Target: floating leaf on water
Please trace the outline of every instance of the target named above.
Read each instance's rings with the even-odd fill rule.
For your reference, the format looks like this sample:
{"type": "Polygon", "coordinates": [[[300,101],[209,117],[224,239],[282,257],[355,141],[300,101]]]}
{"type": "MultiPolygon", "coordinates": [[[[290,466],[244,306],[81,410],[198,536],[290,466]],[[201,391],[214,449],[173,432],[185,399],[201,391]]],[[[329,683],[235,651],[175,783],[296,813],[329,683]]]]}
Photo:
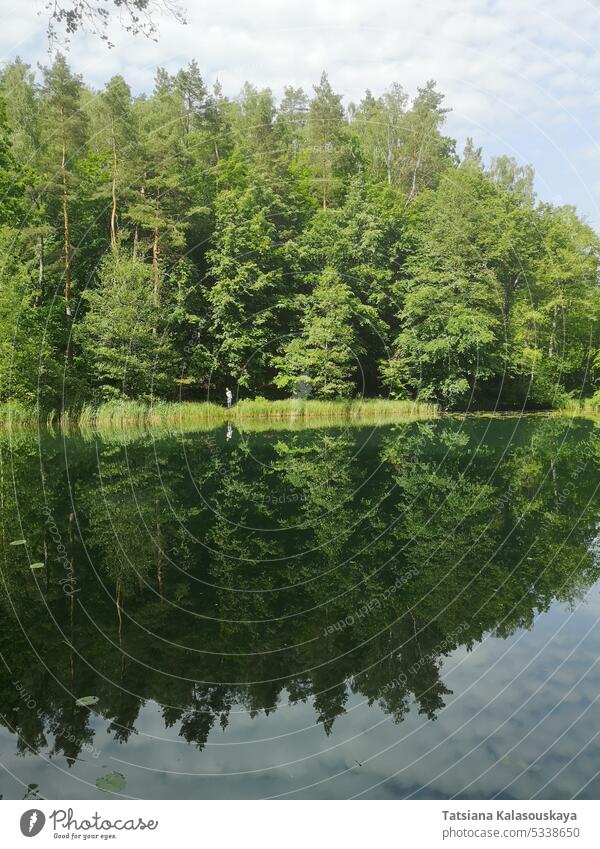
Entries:
{"type": "Polygon", "coordinates": [[[21,539],[19,540],[15,540],[11,542],[10,543],[11,546],[15,546],[26,545],[26,541],[25,539],[21,539]]]}
{"type": "Polygon", "coordinates": [[[99,698],[95,696],[86,696],[76,699],[76,705],[84,707],[94,705],[99,701],[99,698]]]}
{"type": "Polygon", "coordinates": [[[31,570],[32,569],[38,569],[46,567],[44,562],[35,562],[30,565],[31,570]]]}
{"type": "Polygon", "coordinates": [[[95,783],[97,788],[104,791],[119,792],[125,789],[126,785],[126,779],[120,772],[112,772],[104,776],[97,778],[95,783]]]}

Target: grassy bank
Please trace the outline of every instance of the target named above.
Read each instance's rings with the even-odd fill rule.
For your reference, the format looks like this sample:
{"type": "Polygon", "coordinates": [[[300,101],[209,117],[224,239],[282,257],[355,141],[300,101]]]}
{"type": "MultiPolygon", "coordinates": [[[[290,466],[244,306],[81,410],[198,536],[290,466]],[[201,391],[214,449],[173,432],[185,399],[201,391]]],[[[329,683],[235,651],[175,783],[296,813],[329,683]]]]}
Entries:
{"type": "Polygon", "coordinates": [[[16,402],[5,402],[0,404],[0,426],[7,427],[25,427],[36,426],[41,423],[49,423],[54,416],[52,412],[48,415],[41,414],[37,407],[23,404],[16,402]]]}
{"type": "Polygon", "coordinates": [[[568,399],[560,410],[565,414],[575,416],[581,415],[600,416],[600,393],[596,393],[592,398],[582,399],[568,399]]]}
{"type": "Polygon", "coordinates": [[[108,403],[95,408],[85,408],[76,416],[68,416],[69,423],[84,428],[129,427],[133,426],[176,425],[185,428],[195,424],[212,426],[228,421],[236,422],[258,420],[278,422],[300,422],[309,420],[362,419],[388,419],[396,417],[431,417],[437,414],[437,408],[433,405],[416,404],[410,401],[397,401],[376,399],[343,401],[293,400],[270,401],[263,399],[244,399],[230,409],[207,402],[157,403],[148,406],[134,401],[108,403]]]}
{"type": "Polygon", "coordinates": [[[404,401],[377,399],[342,400],[330,401],[292,399],[275,401],[258,398],[241,400],[230,409],[208,402],[183,402],[179,403],[159,402],[150,404],[134,401],[114,401],[95,407],[85,405],[77,411],[71,411],[58,418],[54,414],[40,415],[36,408],[17,404],[0,405],[0,424],[7,426],[22,426],[42,424],[52,424],[69,428],[93,429],[150,427],[163,425],[187,429],[195,425],[211,427],[225,422],[258,421],[278,423],[306,422],[310,420],[386,420],[409,417],[428,418],[438,414],[435,405],[404,401]]]}
{"type": "MultiPolygon", "coordinates": [[[[437,406],[408,400],[366,399],[324,401],[291,399],[272,401],[261,398],[241,400],[230,409],[210,402],[157,402],[150,404],[137,401],[120,401],[108,402],[95,407],[87,405],[59,416],[54,413],[40,413],[38,408],[13,402],[0,404],[0,427],[26,427],[53,426],[68,429],[93,430],[163,428],[172,432],[211,428],[229,421],[242,424],[249,429],[303,427],[312,423],[363,420],[374,423],[410,418],[426,419],[438,416],[440,412],[437,406]]],[[[559,416],[600,416],[600,395],[587,399],[571,399],[559,408],[538,413],[559,416]]],[[[473,416],[524,415],[519,411],[473,411],[467,414],[473,416]]]]}

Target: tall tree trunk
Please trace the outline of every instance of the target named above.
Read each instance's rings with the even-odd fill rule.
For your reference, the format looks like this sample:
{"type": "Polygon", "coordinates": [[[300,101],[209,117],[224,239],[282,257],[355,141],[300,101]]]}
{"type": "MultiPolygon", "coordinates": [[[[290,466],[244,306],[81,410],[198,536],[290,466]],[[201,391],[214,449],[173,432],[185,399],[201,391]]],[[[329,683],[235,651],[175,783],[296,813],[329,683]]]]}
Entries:
{"type": "MultiPolygon", "coordinates": [[[[160,255],[159,238],[160,234],[159,227],[155,226],[154,230],[152,250],[153,284],[154,303],[155,307],[159,307],[160,291],[160,272],[159,261],[160,255]]],[[[156,214],[158,219],[160,196],[158,193],[156,204],[156,214]]],[[[156,323],[154,323],[152,329],[153,336],[157,336],[157,330],[156,323]]]]}
{"type": "Polygon", "coordinates": [[[117,208],[117,198],[116,194],[117,176],[117,158],[116,143],[114,127],[114,120],[112,123],[112,179],[111,194],[112,200],[110,226],[110,235],[111,247],[113,250],[116,246],[116,230],[117,208]]]}
{"type": "Polygon", "coordinates": [[[160,232],[158,228],[155,227],[153,239],[152,255],[153,277],[154,285],[153,289],[154,293],[154,302],[155,306],[159,306],[160,273],[159,264],[159,258],[160,254],[159,247],[159,238],[160,232]]]}
{"type": "MultiPolygon", "coordinates": [[[[133,254],[133,258],[136,260],[137,256],[139,237],[139,226],[136,222],[134,231],[133,254]]],[[[140,195],[143,201],[145,197],[145,186],[143,181],[140,190],[140,195]]],[[[148,173],[144,170],[143,180],[144,182],[148,173]]]]}
{"type": "Polygon", "coordinates": [[[71,258],[70,227],[68,205],[68,180],[66,168],[66,142],[63,135],[61,164],[62,184],[63,238],[64,287],[64,298],[67,317],[71,315],[70,301],[71,295],[71,258]]]}
{"type": "Polygon", "coordinates": [[[45,246],[43,234],[40,234],[39,238],[38,259],[38,290],[36,294],[34,302],[37,307],[43,300],[44,294],[44,276],[45,270],[44,266],[45,262],[45,255],[44,257],[45,246]]]}
{"type": "Polygon", "coordinates": [[[413,172],[410,190],[405,202],[405,209],[416,195],[417,183],[417,177],[419,169],[421,164],[421,160],[423,149],[423,142],[419,149],[419,151],[413,172]]]}
{"type": "Polygon", "coordinates": [[[40,290],[44,289],[43,288],[44,282],[44,275],[45,251],[45,247],[44,238],[42,234],[40,237],[39,253],[38,272],[38,285],[40,290]]]}
{"type": "Polygon", "coordinates": [[[392,173],[391,168],[392,160],[391,133],[390,122],[388,118],[387,127],[387,143],[386,160],[387,182],[390,186],[392,182],[392,173]]]}
{"type": "Polygon", "coordinates": [[[160,524],[157,523],[156,528],[156,551],[155,560],[156,566],[157,582],[161,606],[164,602],[164,584],[162,566],[162,545],[160,524]]]}
{"type": "Polygon", "coordinates": [[[118,630],[119,644],[121,647],[122,641],[122,625],[121,602],[121,581],[120,577],[117,581],[116,592],[115,600],[118,620],[118,630]]]}
{"type": "Polygon", "coordinates": [[[555,303],[553,310],[553,316],[552,327],[549,344],[548,355],[549,359],[553,357],[556,331],[557,317],[557,306],[555,303]]]}
{"type": "Polygon", "coordinates": [[[191,131],[191,119],[193,106],[192,99],[191,95],[187,97],[186,112],[186,134],[189,135],[191,131]]]}

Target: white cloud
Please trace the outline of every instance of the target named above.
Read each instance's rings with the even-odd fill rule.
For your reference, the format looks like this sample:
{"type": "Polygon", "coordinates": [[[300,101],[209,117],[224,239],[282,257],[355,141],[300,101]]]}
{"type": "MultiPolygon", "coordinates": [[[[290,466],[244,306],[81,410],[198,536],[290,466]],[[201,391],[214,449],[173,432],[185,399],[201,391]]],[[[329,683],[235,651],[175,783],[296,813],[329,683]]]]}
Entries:
{"type": "MultiPolygon", "coordinates": [[[[208,83],[219,78],[227,94],[235,95],[245,80],[270,87],[279,95],[286,84],[303,85],[308,91],[326,68],[335,87],[350,99],[360,98],[367,87],[377,93],[396,80],[413,93],[427,78],[435,78],[453,110],[449,127],[461,140],[470,132],[489,144],[491,153],[508,152],[528,160],[533,150],[543,150],[536,164],[552,193],[572,197],[594,218],[600,217],[594,192],[588,193],[584,185],[598,182],[591,160],[578,152],[594,142],[600,98],[600,9],[586,0],[430,0],[425,4],[412,0],[344,0],[305,0],[301,3],[282,0],[231,0],[220,4],[199,0],[183,0],[189,23],[184,27],[169,19],[162,20],[159,44],[112,32],[116,47],[111,51],[91,36],[79,35],[74,39],[70,56],[73,65],[99,88],[113,73],[123,73],[137,91],[150,90],[157,64],[173,70],[195,57],[208,83]],[[573,166],[577,173],[576,181],[568,173],[573,166]]],[[[9,59],[18,53],[32,62],[45,61],[44,20],[36,15],[36,7],[9,0],[0,0],[3,25],[0,35],[0,54],[9,59]]]]}

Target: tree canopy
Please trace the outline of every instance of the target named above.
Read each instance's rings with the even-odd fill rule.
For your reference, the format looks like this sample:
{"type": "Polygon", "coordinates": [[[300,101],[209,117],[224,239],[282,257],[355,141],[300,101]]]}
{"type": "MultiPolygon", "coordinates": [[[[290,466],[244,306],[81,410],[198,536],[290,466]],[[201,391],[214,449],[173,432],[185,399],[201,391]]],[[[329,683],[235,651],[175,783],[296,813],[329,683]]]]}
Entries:
{"type": "Polygon", "coordinates": [[[438,402],[444,406],[554,404],[575,392],[591,394],[598,389],[598,235],[571,207],[541,203],[535,195],[533,168],[505,156],[486,161],[483,150],[470,138],[461,157],[444,129],[448,108],[434,81],[427,81],[412,98],[397,82],[379,97],[368,91],[359,103],[346,104],[324,72],[311,93],[287,86],[281,99],[248,83],[236,98],[227,98],[219,85],[208,86],[195,62],[173,74],[158,68],[152,94],[135,96],[122,76],[112,77],[101,91],[92,90],[60,54],[39,74],[18,59],[0,74],[0,403],[14,399],[52,409],[110,398],[199,398],[233,383],[244,394],[277,397],[301,392],[328,398],[383,394],[438,402]]]}

